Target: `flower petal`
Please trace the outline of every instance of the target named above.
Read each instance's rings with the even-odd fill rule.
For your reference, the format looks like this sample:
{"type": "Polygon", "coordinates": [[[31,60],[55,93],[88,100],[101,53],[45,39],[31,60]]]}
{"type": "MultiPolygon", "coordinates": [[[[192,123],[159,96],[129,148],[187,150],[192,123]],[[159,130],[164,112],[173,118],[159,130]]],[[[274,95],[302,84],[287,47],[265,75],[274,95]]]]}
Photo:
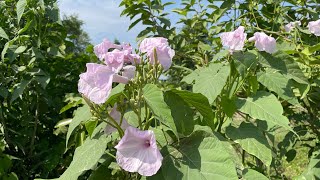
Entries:
{"type": "Polygon", "coordinates": [[[144,131],[140,131],[139,129],[132,127],[128,127],[125,132],[125,134],[115,148],[117,149],[116,157],[118,165],[125,170],[131,172],[137,172],[144,176],[151,176],[157,173],[161,166],[163,157],[157,147],[154,133],[150,130],[144,131]]]}

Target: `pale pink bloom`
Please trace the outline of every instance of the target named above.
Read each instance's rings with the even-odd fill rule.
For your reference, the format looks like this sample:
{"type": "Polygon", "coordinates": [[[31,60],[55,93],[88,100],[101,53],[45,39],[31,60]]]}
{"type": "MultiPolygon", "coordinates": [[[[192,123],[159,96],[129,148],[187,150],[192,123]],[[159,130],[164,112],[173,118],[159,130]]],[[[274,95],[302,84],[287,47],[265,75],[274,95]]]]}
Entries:
{"type": "Polygon", "coordinates": [[[121,49],[121,46],[113,43],[107,39],[104,39],[103,42],[95,46],[94,47],[94,52],[99,59],[102,60],[103,60],[106,54],[110,48],[111,48],[121,49]]]}
{"type": "Polygon", "coordinates": [[[241,50],[242,50],[244,46],[244,43],[246,39],[247,34],[245,33],[244,32],[244,28],[243,26],[239,26],[236,30],[232,32],[228,32],[222,33],[220,37],[222,41],[222,45],[228,47],[229,47],[229,50],[232,54],[234,51],[241,50]]]}
{"type": "Polygon", "coordinates": [[[78,83],[78,91],[81,93],[93,102],[97,104],[101,104],[105,102],[107,98],[108,98],[111,91],[112,87],[113,76],[114,74],[107,66],[93,63],[88,63],[86,64],[87,70],[85,73],[80,74],[80,79],[78,83]]]}
{"type": "Polygon", "coordinates": [[[116,154],[116,158],[117,162],[121,168],[129,172],[137,172],[141,175],[146,176],[151,176],[157,173],[161,166],[163,158],[157,146],[155,136],[152,130],[140,131],[139,129],[129,126],[126,130],[124,135],[120,141],[115,147],[117,150],[116,154]]]}
{"type": "Polygon", "coordinates": [[[150,60],[150,63],[153,64],[155,63],[155,57],[154,50],[156,50],[156,53],[157,59],[161,65],[162,65],[164,70],[165,70],[169,69],[172,63],[172,59],[175,54],[175,51],[171,49],[168,43],[167,39],[166,39],[162,37],[156,37],[154,38],[147,38],[142,41],[139,48],[141,52],[146,53],[150,60]]]}
{"type": "Polygon", "coordinates": [[[105,61],[104,61],[106,65],[108,65],[109,68],[116,73],[117,73],[122,69],[124,62],[124,52],[117,49],[116,49],[111,52],[106,53],[105,57],[105,61]]]}
{"type": "Polygon", "coordinates": [[[253,37],[249,38],[249,40],[250,42],[255,41],[255,45],[258,50],[261,51],[265,51],[271,54],[275,52],[276,52],[276,41],[273,37],[269,36],[262,32],[256,32],[253,37]]]}
{"type": "Polygon", "coordinates": [[[289,32],[293,30],[293,28],[297,27],[295,26],[300,26],[301,24],[301,22],[299,21],[294,21],[296,22],[291,22],[284,26],[286,32],[289,32]]]}
{"type": "Polygon", "coordinates": [[[121,76],[118,74],[114,74],[113,78],[113,82],[116,82],[126,84],[131,80],[134,78],[135,74],[136,67],[131,65],[128,65],[123,67],[122,76],[121,76]]]}
{"type": "Polygon", "coordinates": [[[124,53],[124,62],[134,64],[140,64],[140,56],[136,54],[132,54],[132,47],[128,44],[123,44],[122,46],[122,50],[124,53]]]}
{"type": "MultiPolygon", "coordinates": [[[[120,126],[124,131],[128,126],[129,128],[129,124],[128,124],[126,119],[123,116],[122,124],[120,124],[121,120],[121,114],[117,109],[117,104],[115,104],[110,113],[110,115],[120,126]]],[[[104,130],[105,133],[108,134],[112,134],[110,133],[117,131],[115,130],[118,130],[113,127],[109,125],[108,124],[104,130]]]]}
{"type": "Polygon", "coordinates": [[[320,36],[320,19],[316,21],[311,21],[308,23],[308,27],[310,32],[317,36],[320,36]]]}
{"type": "Polygon", "coordinates": [[[133,64],[137,64],[135,63],[140,64],[141,63],[141,59],[139,55],[135,54],[129,54],[128,57],[128,61],[132,63],[133,64]]]}

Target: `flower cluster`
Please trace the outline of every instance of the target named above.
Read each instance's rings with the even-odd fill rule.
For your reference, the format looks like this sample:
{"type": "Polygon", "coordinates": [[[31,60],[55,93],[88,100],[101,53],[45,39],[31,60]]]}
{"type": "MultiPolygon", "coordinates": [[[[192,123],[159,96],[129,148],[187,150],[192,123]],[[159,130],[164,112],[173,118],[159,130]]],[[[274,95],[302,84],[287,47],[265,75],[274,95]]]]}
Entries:
{"type": "MultiPolygon", "coordinates": [[[[94,51],[96,55],[104,64],[90,63],[86,63],[87,71],[84,73],[80,74],[80,79],[78,83],[78,91],[95,104],[102,104],[106,102],[111,92],[113,82],[126,84],[135,78],[136,66],[142,64],[143,69],[143,62],[141,56],[137,54],[132,53],[132,47],[128,44],[123,44],[121,45],[115,44],[104,38],[103,42],[94,47],[94,51]]],[[[161,167],[163,158],[157,146],[154,133],[150,130],[142,131],[134,127],[130,126],[117,109],[117,105],[115,104],[109,115],[113,123],[118,125],[117,128],[121,128],[125,132],[119,143],[114,147],[117,149],[116,156],[117,162],[121,168],[129,172],[137,172],[144,176],[150,176],[155,174],[161,167]]],[[[147,38],[140,43],[139,49],[142,54],[146,54],[149,63],[153,65],[161,65],[163,70],[168,70],[172,63],[172,59],[175,53],[170,47],[166,38],[159,37],[147,38]]],[[[110,123],[104,130],[106,134],[110,134],[118,129],[110,123]]]]}
{"type": "MultiPolygon", "coordinates": [[[[220,37],[222,42],[222,45],[228,47],[231,54],[232,53],[237,50],[241,50],[243,49],[247,34],[243,32],[245,31],[243,26],[239,26],[235,31],[231,32],[227,32],[221,33],[220,37]]],[[[276,40],[272,37],[267,35],[263,32],[255,32],[253,37],[249,38],[248,41],[251,42],[255,41],[255,46],[259,51],[263,51],[267,52],[271,54],[275,52],[276,52],[276,40]]],[[[316,36],[320,36],[320,20],[316,20],[318,21],[312,21],[308,23],[308,27],[310,32],[316,36]]],[[[294,21],[296,22],[291,22],[284,26],[285,31],[288,32],[292,31],[294,28],[301,25],[301,21],[294,21]]]]}

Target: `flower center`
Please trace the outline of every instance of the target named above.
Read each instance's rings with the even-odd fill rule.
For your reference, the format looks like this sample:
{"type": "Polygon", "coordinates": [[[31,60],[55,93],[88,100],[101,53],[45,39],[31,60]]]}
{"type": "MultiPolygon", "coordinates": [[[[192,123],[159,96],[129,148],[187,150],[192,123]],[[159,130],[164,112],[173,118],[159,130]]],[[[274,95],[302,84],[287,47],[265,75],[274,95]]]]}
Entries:
{"type": "Polygon", "coordinates": [[[150,141],[149,140],[145,140],[145,145],[144,143],[145,147],[150,147],[150,141]]]}

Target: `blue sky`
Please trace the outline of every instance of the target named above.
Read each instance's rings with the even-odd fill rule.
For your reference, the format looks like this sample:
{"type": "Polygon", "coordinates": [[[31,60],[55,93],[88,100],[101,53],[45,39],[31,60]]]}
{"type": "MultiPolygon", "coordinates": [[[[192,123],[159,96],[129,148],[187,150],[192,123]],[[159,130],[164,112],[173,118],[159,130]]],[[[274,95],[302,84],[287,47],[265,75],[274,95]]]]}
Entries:
{"type": "MultiPolygon", "coordinates": [[[[94,45],[100,43],[105,37],[112,41],[117,38],[121,42],[127,42],[131,44],[136,48],[136,37],[145,27],[140,23],[133,28],[129,31],[127,31],[131,21],[128,17],[120,17],[123,8],[119,6],[121,0],[58,0],[61,16],[66,15],[78,15],[79,18],[84,21],[83,29],[89,34],[91,41],[94,45]]],[[[179,18],[174,14],[170,14],[169,18],[170,18],[173,25],[179,18]]],[[[172,9],[177,7],[179,5],[170,5],[168,10],[172,9]]],[[[163,0],[164,3],[170,0],[163,0]]]]}
{"type": "Polygon", "coordinates": [[[59,4],[61,15],[68,15],[77,14],[82,21],[83,19],[84,23],[83,29],[88,33],[93,44],[97,44],[101,42],[103,38],[107,38],[113,41],[116,37],[120,42],[128,42],[135,45],[136,37],[140,31],[144,29],[143,25],[139,24],[135,27],[128,31],[127,30],[130,24],[130,19],[125,17],[120,17],[121,12],[123,9],[119,7],[120,0],[59,0],[59,4]]]}
{"type": "MultiPolygon", "coordinates": [[[[145,27],[140,23],[133,28],[129,31],[127,31],[130,24],[130,22],[134,22],[134,20],[130,21],[130,19],[126,17],[119,17],[123,9],[119,7],[121,0],[58,0],[59,5],[61,13],[61,16],[66,15],[78,15],[79,18],[85,22],[83,29],[89,34],[92,44],[97,44],[101,42],[105,37],[112,41],[117,38],[121,42],[127,42],[131,44],[136,48],[136,37],[145,27]]],[[[179,27],[176,23],[180,17],[174,13],[169,13],[168,17],[170,20],[172,25],[179,27]]],[[[174,1],[177,3],[173,5],[166,6],[166,12],[170,12],[171,10],[180,6],[181,1],[174,1]]],[[[173,0],[162,0],[163,3],[168,2],[173,0]]],[[[209,3],[204,0],[204,4],[206,5],[209,3]]]]}

